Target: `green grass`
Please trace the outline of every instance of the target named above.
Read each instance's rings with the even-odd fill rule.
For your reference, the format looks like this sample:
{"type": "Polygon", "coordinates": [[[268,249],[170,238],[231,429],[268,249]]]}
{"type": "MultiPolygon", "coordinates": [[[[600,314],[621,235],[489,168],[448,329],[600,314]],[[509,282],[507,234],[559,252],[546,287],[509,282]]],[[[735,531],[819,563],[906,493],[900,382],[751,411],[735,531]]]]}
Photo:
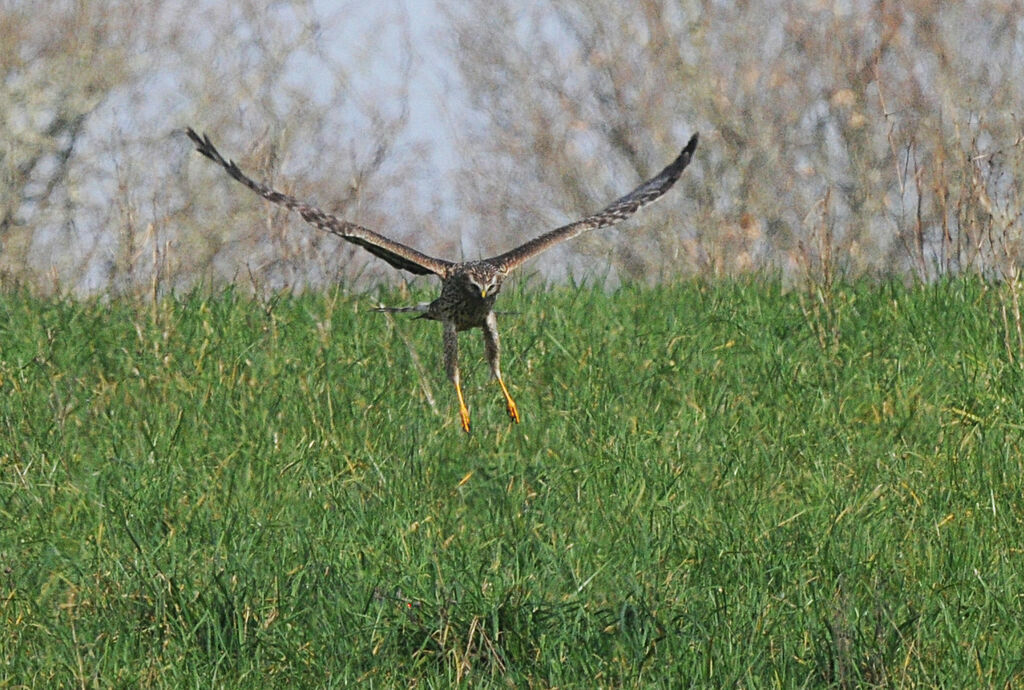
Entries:
{"type": "Polygon", "coordinates": [[[684,284],[653,289],[512,291],[502,297],[504,346],[504,371],[523,414],[522,425],[509,424],[497,385],[488,381],[479,333],[463,334],[463,371],[475,430],[466,437],[441,368],[438,324],[370,313],[373,297],[332,294],[258,302],[234,293],[195,294],[156,304],[44,301],[21,295],[0,295],[0,687],[341,687],[362,681],[377,687],[520,686],[886,686],[999,687],[1024,683],[1024,369],[1009,357],[999,289],[962,281],[908,289],[892,284],[843,286],[822,305],[767,283],[684,284]]]}

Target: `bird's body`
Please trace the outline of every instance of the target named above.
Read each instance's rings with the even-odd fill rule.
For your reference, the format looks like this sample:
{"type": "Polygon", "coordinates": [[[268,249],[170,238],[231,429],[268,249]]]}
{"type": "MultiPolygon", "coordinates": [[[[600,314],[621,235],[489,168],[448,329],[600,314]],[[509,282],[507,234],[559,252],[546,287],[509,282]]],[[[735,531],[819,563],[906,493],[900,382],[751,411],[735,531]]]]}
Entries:
{"type": "Polygon", "coordinates": [[[424,318],[441,322],[443,327],[444,357],[446,371],[456,390],[462,428],[468,432],[470,428],[469,414],[461,388],[458,364],[458,332],[479,327],[484,333],[485,351],[493,376],[498,382],[505,398],[507,411],[513,421],[520,422],[518,409],[502,378],[499,365],[500,351],[494,304],[506,275],[528,259],[585,231],[615,224],[661,196],[674,184],[691,160],[699,138],[695,133],[678,157],[657,175],[594,215],[553,230],[507,252],[487,259],[457,263],[431,257],[368,229],[326,213],[319,209],[257,182],[243,173],[234,162],[223,158],[208,137],[199,135],[189,127],[186,131],[201,154],[222,166],[230,176],[267,200],[297,212],[306,221],[317,227],[363,247],[395,267],[417,274],[435,274],[442,280],[441,294],[432,302],[414,307],[381,308],[385,311],[417,312],[424,318]]]}
{"type": "Polygon", "coordinates": [[[431,303],[425,318],[445,322],[450,321],[454,322],[457,332],[484,326],[488,314],[492,312],[504,275],[498,268],[486,261],[476,261],[456,265],[443,283],[439,297],[431,303]]]}

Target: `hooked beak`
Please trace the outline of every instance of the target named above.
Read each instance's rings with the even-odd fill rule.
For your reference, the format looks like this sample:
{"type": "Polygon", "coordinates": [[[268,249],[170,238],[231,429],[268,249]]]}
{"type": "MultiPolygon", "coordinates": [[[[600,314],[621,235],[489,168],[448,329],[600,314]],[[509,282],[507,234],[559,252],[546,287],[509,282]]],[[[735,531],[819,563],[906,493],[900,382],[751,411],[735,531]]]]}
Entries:
{"type": "Polygon", "coordinates": [[[482,298],[486,298],[487,294],[487,288],[482,288],[481,291],[481,296],[482,298]]]}

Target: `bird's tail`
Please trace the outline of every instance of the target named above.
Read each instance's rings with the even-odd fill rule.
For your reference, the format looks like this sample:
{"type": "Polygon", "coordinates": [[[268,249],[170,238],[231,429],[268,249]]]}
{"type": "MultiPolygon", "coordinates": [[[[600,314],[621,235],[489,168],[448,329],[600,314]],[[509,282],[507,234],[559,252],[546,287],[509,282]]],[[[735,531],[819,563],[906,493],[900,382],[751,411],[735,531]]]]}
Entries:
{"type": "Polygon", "coordinates": [[[425,302],[413,306],[395,307],[380,305],[373,310],[377,312],[394,313],[402,313],[411,312],[425,314],[429,311],[430,303],[425,302]]]}
{"type": "MultiPolygon", "coordinates": [[[[431,318],[426,316],[429,311],[430,303],[420,303],[414,306],[392,307],[381,305],[372,310],[376,312],[391,313],[417,313],[421,314],[420,318],[431,318]]],[[[494,313],[500,316],[517,316],[522,313],[518,311],[513,311],[495,310],[494,313]]]]}

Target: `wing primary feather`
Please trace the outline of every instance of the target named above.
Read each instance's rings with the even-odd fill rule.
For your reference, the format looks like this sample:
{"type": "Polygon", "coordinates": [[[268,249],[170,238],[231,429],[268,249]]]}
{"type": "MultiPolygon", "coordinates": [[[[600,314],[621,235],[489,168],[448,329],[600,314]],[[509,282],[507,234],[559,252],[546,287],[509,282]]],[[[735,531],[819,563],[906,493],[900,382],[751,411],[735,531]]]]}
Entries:
{"type": "Polygon", "coordinates": [[[221,166],[231,177],[268,201],[282,206],[299,214],[307,223],[361,247],[395,267],[419,275],[434,274],[444,277],[453,264],[427,255],[366,228],[329,214],[318,208],[256,181],[245,174],[234,161],[223,157],[213,144],[208,135],[200,135],[191,128],[187,128],[186,133],[195,145],[198,152],[221,166]]]}
{"type": "Polygon", "coordinates": [[[674,161],[667,166],[658,174],[595,214],[545,233],[514,249],[487,260],[500,266],[506,271],[511,270],[531,258],[562,242],[569,240],[586,231],[614,225],[634,214],[643,207],[664,195],[675,183],[691,161],[700,136],[695,132],[674,161]]]}

